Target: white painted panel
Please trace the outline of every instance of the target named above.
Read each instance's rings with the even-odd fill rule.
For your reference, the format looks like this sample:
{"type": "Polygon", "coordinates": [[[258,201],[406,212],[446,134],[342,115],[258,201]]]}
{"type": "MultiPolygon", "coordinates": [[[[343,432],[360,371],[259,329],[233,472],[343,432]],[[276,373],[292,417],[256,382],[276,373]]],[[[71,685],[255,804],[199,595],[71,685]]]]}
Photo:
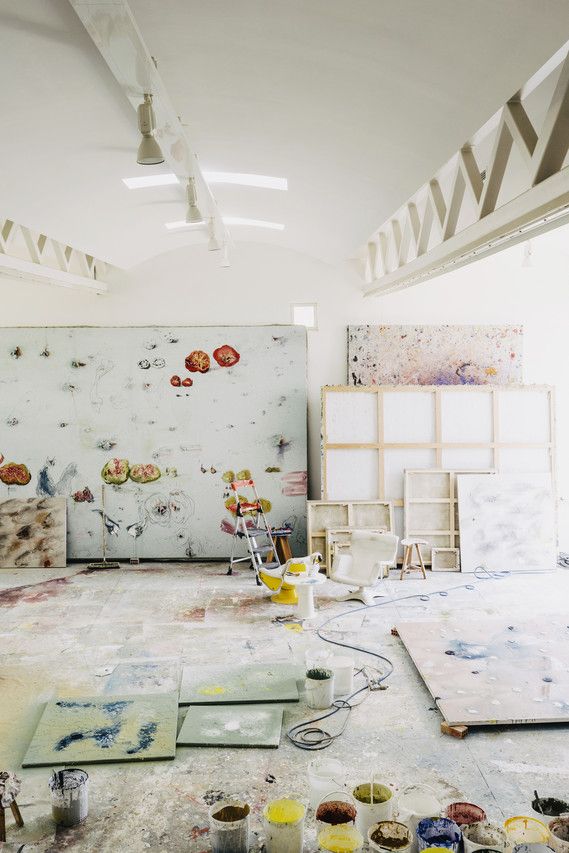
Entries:
{"type": "Polygon", "coordinates": [[[326,452],[327,480],[327,492],[326,499],[331,500],[361,500],[378,499],[378,452],[374,450],[360,449],[333,449],[326,452]]]}
{"type": "Polygon", "coordinates": [[[328,443],[374,443],[378,441],[377,415],[377,394],[362,392],[331,392],[325,392],[326,408],[326,438],[328,443]]]}
{"type": "Polygon", "coordinates": [[[463,393],[445,392],[443,388],[441,398],[442,441],[450,443],[457,442],[466,442],[479,443],[492,441],[492,394],[487,392],[477,392],[473,390],[463,393]]]}
{"type": "MultiPolygon", "coordinates": [[[[434,393],[425,391],[415,392],[387,392],[383,394],[384,418],[384,443],[427,443],[435,440],[435,398],[434,393]]],[[[405,467],[413,467],[411,464],[405,467]]]]}
{"type": "Polygon", "coordinates": [[[493,469],[493,451],[489,448],[452,448],[442,450],[442,467],[450,469],[493,469]]]}
{"type": "Polygon", "coordinates": [[[421,468],[435,468],[436,456],[434,450],[424,449],[392,449],[384,451],[385,471],[385,498],[389,500],[404,499],[404,472],[406,468],[416,469],[421,468]]]}
{"type": "Polygon", "coordinates": [[[507,472],[525,472],[546,473],[551,471],[550,465],[549,450],[541,448],[522,448],[518,449],[512,448],[505,448],[500,450],[500,471],[507,472]]]}
{"type": "Polygon", "coordinates": [[[543,443],[549,441],[549,394],[544,391],[512,391],[498,393],[499,430],[501,442],[528,442],[543,443]]]}

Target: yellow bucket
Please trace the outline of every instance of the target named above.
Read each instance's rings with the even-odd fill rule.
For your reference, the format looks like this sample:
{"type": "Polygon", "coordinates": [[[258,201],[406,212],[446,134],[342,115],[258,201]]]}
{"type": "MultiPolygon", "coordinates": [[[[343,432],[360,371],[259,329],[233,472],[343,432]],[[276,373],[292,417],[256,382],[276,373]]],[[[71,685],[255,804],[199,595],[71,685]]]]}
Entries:
{"type": "Polygon", "coordinates": [[[547,826],[538,819],[526,816],[515,816],[508,819],[504,822],[504,827],[509,838],[514,844],[543,844],[547,845],[549,841],[549,830],[547,826]]]}
{"type": "Polygon", "coordinates": [[[290,799],[279,799],[268,803],[265,807],[263,814],[266,819],[272,823],[285,824],[289,824],[296,823],[304,817],[306,809],[302,803],[296,800],[290,799]]]}
{"type": "Polygon", "coordinates": [[[338,825],[321,831],[318,835],[319,850],[331,853],[354,853],[361,850],[363,845],[364,840],[362,834],[352,826],[346,825],[338,825]]]}

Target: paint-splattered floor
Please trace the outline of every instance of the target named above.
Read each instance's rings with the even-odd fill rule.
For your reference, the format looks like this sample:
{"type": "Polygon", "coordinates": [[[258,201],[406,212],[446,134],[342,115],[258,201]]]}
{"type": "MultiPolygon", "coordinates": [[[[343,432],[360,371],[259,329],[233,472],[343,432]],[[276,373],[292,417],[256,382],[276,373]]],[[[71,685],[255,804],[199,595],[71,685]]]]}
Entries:
{"type": "MultiPolygon", "coordinates": [[[[288,794],[307,795],[306,766],[313,756],[290,745],[283,731],[279,750],[228,750],[179,748],[175,760],[142,764],[90,765],[91,803],[89,820],[78,829],[55,833],[51,819],[47,768],[21,770],[21,762],[45,702],[54,691],[69,695],[169,690],[177,684],[180,666],[186,663],[287,661],[302,663],[308,646],[320,645],[313,628],[324,617],[358,605],[333,602],[343,590],[330,582],[318,589],[319,617],[301,631],[274,619],[293,610],[271,604],[265,588],[257,588],[248,569],[228,578],[222,565],[142,565],[92,574],[75,565],[64,572],[0,571],[0,767],[18,771],[24,782],[19,801],[26,826],[17,831],[8,812],[8,840],[27,842],[34,851],[179,851],[209,851],[207,809],[222,793],[244,797],[252,804],[252,829],[261,833],[260,811],[268,799],[288,794]]],[[[472,730],[464,742],[439,734],[440,716],[398,639],[390,635],[391,626],[403,619],[461,618],[467,621],[499,614],[518,622],[529,616],[562,612],[569,600],[569,570],[549,575],[516,577],[482,583],[425,601],[416,597],[353,614],[336,627],[360,644],[383,650],[396,665],[387,690],[374,693],[352,713],[345,733],[327,752],[345,762],[352,782],[366,781],[373,767],[379,779],[399,788],[411,782],[425,782],[435,789],[444,803],[462,797],[483,805],[493,820],[528,812],[532,790],[569,797],[569,740],[566,726],[526,726],[472,730]]],[[[399,582],[394,573],[385,586],[392,597],[448,588],[473,580],[470,575],[442,574],[399,582]]],[[[304,703],[285,707],[285,728],[309,715],[304,703]]],[[[305,850],[316,850],[310,812],[305,850]]]]}

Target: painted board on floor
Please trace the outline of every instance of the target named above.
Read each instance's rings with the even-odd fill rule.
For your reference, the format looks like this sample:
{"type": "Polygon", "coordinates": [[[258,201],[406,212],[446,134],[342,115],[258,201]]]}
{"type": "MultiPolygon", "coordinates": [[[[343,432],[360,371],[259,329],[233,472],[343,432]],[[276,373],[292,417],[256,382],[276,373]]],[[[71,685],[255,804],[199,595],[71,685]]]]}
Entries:
{"type": "Polygon", "coordinates": [[[368,325],[348,327],[348,383],[354,385],[452,385],[509,384],[522,382],[522,353],[523,331],[521,327],[508,326],[444,325],[368,325]]]}
{"type": "Polygon", "coordinates": [[[190,706],[177,739],[178,746],[201,746],[278,748],[280,740],[283,714],[283,707],[275,705],[234,705],[230,706],[190,706]]]}
{"type": "Polygon", "coordinates": [[[11,498],[0,502],[0,568],[64,568],[66,564],[66,500],[62,497],[20,498],[11,498]]]}
{"type": "Polygon", "coordinates": [[[24,759],[22,767],[108,762],[170,759],[175,757],[178,703],[176,694],[160,694],[58,698],[51,700],[46,706],[24,759]]]}
{"type": "Polygon", "coordinates": [[[231,497],[226,480],[246,469],[253,475],[260,496],[272,504],[268,522],[279,528],[287,520],[294,528],[290,542],[295,553],[306,554],[306,329],[297,326],[203,327],[3,328],[2,332],[0,402],[3,424],[1,453],[19,467],[0,471],[0,497],[64,496],[68,504],[68,558],[100,560],[103,529],[101,489],[105,486],[105,532],[108,558],[126,559],[135,556],[149,559],[222,558],[229,556],[234,517],[226,504],[231,497]]]}
{"type": "Polygon", "coordinates": [[[569,722],[569,632],[565,615],[516,621],[515,617],[481,619],[477,616],[467,621],[440,620],[425,622],[401,622],[396,625],[396,629],[425,684],[447,722],[453,725],[484,725],[569,722]]]}
{"type": "Polygon", "coordinates": [[[201,705],[224,704],[286,702],[299,702],[296,668],[288,664],[262,665],[252,665],[234,666],[194,666],[184,667],[179,701],[180,705],[201,705]]]}
{"type": "Polygon", "coordinates": [[[457,486],[460,536],[461,568],[463,572],[473,572],[481,567],[491,571],[521,572],[526,571],[554,571],[556,563],[555,505],[550,474],[502,474],[461,474],[457,476],[457,486]]]}

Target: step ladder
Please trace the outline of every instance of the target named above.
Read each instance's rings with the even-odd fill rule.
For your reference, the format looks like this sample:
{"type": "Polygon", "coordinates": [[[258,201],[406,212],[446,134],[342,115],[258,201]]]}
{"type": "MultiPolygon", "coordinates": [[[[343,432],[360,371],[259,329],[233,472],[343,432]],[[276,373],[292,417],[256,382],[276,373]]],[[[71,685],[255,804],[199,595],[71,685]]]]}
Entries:
{"type": "Polygon", "coordinates": [[[253,480],[247,479],[232,481],[230,487],[235,494],[236,502],[232,510],[235,514],[235,527],[232,544],[231,553],[227,574],[232,576],[233,566],[239,563],[250,561],[251,567],[255,572],[257,586],[262,584],[259,575],[259,569],[272,569],[279,568],[281,564],[277,554],[275,543],[253,480]],[[237,540],[245,540],[248,551],[248,556],[235,558],[237,540]],[[253,490],[253,499],[244,501],[237,490],[248,488],[253,490]],[[272,553],[272,560],[265,563],[263,558],[272,553]],[[247,526],[247,519],[254,521],[252,526],[247,526]]]}

